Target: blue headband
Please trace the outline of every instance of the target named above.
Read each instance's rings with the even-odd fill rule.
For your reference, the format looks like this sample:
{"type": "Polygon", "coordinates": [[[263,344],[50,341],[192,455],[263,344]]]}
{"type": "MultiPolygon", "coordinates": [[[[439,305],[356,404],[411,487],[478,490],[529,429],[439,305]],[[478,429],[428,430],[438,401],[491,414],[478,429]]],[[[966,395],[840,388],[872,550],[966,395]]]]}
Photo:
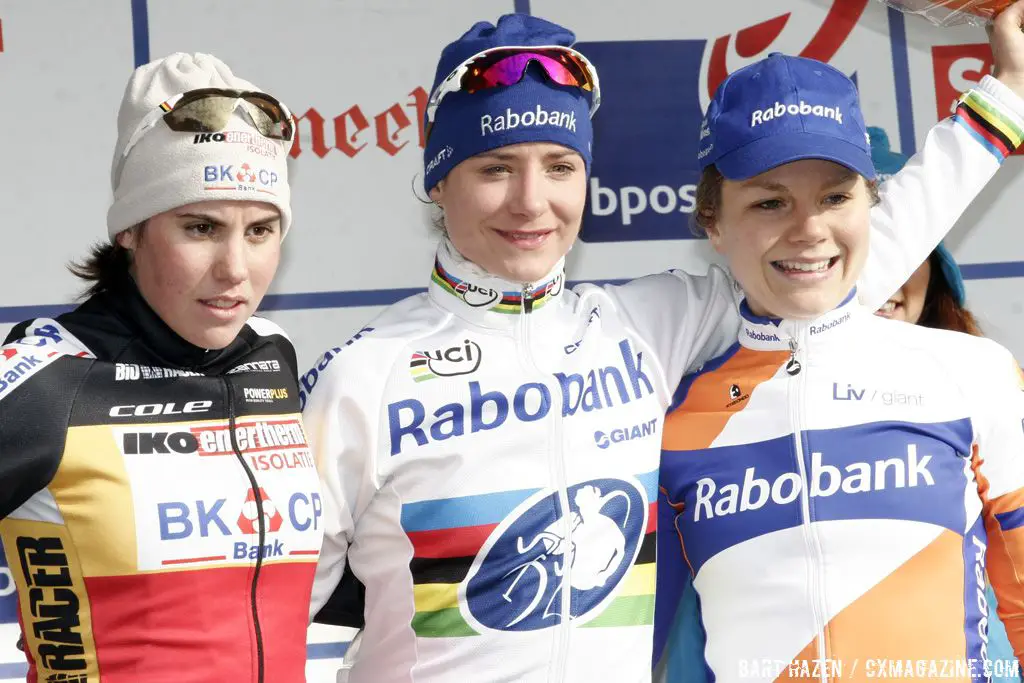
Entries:
{"type": "MultiPolygon", "coordinates": [[[[591,164],[592,129],[587,95],[579,88],[563,86],[551,82],[539,67],[530,66],[521,82],[511,86],[491,88],[473,93],[457,92],[447,95],[438,106],[424,152],[424,187],[428,193],[459,163],[482,152],[514,144],[532,142],[548,142],[562,145],[579,153],[589,171],[591,164]]],[[[495,47],[571,46],[575,39],[573,32],[558,25],[530,15],[510,14],[500,17],[496,25],[480,21],[460,38],[445,48],[438,63],[432,92],[455,68],[474,55],[495,47]]]]}

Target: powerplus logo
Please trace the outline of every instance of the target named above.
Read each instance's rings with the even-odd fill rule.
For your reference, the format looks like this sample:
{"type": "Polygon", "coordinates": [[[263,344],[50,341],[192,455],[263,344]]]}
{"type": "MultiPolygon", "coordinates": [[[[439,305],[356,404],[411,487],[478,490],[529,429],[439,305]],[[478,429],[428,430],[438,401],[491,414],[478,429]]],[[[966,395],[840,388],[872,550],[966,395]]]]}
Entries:
{"type": "Polygon", "coordinates": [[[286,400],[289,396],[288,389],[284,387],[278,388],[266,388],[244,387],[243,392],[244,398],[247,403],[260,403],[271,404],[275,401],[280,400],[286,400]]]}

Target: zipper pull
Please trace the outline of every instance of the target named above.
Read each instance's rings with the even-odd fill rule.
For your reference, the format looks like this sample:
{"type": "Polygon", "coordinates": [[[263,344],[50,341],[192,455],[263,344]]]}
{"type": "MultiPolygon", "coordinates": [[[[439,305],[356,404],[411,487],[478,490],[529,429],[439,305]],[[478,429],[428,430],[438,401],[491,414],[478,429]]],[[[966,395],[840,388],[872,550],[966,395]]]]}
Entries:
{"type": "Polygon", "coordinates": [[[524,313],[531,313],[533,306],[532,296],[533,294],[533,286],[528,284],[523,286],[522,295],[523,309],[524,313]]]}
{"type": "Polygon", "coordinates": [[[786,372],[791,376],[795,376],[801,372],[802,367],[796,357],[798,349],[797,342],[792,339],[788,341],[791,355],[785,367],[786,372]]]}

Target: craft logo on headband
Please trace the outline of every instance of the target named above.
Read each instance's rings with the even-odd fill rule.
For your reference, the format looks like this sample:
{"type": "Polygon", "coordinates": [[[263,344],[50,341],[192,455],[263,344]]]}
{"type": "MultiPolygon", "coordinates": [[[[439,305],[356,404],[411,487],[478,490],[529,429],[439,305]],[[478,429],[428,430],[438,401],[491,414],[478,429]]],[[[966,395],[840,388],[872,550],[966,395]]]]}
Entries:
{"type": "MultiPolygon", "coordinates": [[[[700,128],[704,110],[718,85],[733,71],[777,51],[830,62],[849,37],[870,0],[834,0],[824,17],[786,12],[713,40],[662,40],[578,43],[576,47],[596,65],[604,94],[601,108],[594,119],[595,154],[581,239],[588,242],[606,242],[692,238],[688,220],[695,207],[699,174],[697,162],[700,128]],[[661,66],[638,69],[637,64],[661,66]]],[[[841,112],[822,110],[821,115],[836,118],[841,112]]],[[[769,3],[758,3],[759,12],[770,11],[769,3]]]]}

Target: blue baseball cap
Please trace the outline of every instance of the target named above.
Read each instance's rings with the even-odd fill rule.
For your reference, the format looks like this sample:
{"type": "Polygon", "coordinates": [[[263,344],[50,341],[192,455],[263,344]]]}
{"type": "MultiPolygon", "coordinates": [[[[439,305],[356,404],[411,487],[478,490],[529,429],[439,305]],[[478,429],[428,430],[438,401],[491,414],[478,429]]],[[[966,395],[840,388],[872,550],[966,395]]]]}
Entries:
{"type": "Polygon", "coordinates": [[[701,127],[698,160],[701,172],[713,163],[726,179],[744,180],[790,162],[805,159],[822,159],[839,163],[869,179],[875,178],[870,145],[855,84],[843,73],[820,61],[774,53],[767,58],[734,72],[716,90],[701,127]]]}

